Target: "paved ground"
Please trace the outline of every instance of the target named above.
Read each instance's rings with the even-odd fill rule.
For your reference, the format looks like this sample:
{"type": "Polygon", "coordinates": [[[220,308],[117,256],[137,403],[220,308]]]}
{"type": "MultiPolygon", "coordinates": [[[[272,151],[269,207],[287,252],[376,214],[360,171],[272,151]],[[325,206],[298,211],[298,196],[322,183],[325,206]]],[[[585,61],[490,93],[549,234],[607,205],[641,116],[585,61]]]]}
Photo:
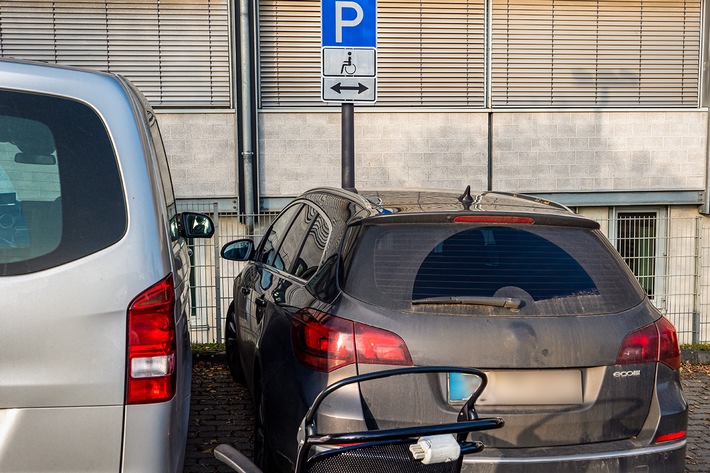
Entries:
{"type": "MultiPolygon", "coordinates": [[[[233,382],[229,376],[229,372],[221,357],[208,358],[194,362],[191,414],[184,473],[232,473],[229,469],[215,460],[211,450],[220,443],[230,443],[247,455],[251,455],[253,416],[250,396],[244,387],[233,382]]],[[[687,465],[686,472],[691,473],[710,473],[710,365],[691,365],[686,363],[683,367],[683,382],[690,409],[690,419],[688,433],[687,465]]]]}

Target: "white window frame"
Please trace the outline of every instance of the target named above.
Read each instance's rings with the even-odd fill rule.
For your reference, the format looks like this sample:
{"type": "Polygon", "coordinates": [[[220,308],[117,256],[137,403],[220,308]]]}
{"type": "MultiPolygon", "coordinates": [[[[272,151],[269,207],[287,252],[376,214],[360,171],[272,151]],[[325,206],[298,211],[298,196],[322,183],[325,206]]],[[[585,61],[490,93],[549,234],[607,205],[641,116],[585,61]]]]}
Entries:
{"type": "Polygon", "coordinates": [[[652,237],[654,242],[654,268],[652,277],[653,293],[649,298],[656,308],[664,313],[667,307],[666,275],[669,214],[668,207],[664,206],[633,206],[631,207],[610,207],[609,214],[608,237],[614,247],[621,253],[619,245],[620,241],[618,236],[619,226],[619,218],[625,214],[644,213],[654,213],[656,222],[655,228],[656,234],[652,237]]]}

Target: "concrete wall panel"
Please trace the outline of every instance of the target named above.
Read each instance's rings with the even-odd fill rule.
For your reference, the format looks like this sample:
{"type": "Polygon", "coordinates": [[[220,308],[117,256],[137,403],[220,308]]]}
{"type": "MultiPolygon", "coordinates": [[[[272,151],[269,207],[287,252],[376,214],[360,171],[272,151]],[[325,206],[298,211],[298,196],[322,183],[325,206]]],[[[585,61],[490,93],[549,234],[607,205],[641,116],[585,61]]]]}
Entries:
{"type": "Polygon", "coordinates": [[[236,162],[236,129],[234,112],[227,111],[223,113],[156,113],[163,138],[170,166],[176,198],[234,197],[237,193],[236,162]]]}

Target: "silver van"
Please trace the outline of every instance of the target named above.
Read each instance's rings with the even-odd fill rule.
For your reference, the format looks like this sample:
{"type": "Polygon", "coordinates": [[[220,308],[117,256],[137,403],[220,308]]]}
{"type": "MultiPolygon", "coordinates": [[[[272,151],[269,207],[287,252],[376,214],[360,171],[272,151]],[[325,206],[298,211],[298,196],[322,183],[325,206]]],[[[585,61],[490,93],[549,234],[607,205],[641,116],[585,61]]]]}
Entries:
{"type": "Polygon", "coordinates": [[[191,370],[191,356],[188,327],[189,301],[189,257],[185,238],[211,237],[212,220],[201,214],[178,214],[165,153],[154,113],[142,95],[120,76],[27,62],[0,59],[0,472],[181,472],[189,417],[191,370]]]}

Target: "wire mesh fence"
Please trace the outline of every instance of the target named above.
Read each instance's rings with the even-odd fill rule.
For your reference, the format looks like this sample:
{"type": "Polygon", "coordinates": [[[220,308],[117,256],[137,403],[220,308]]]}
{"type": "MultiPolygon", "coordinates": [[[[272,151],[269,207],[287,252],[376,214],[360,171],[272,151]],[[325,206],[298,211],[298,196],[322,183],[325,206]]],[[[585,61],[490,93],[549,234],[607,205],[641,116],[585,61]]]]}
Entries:
{"type": "Polygon", "coordinates": [[[656,212],[619,212],[615,219],[601,220],[602,228],[607,228],[607,236],[635,275],[653,303],[676,327],[681,343],[695,343],[708,340],[707,333],[703,336],[700,330],[702,314],[709,314],[710,306],[702,304],[702,281],[710,280],[710,267],[702,264],[710,264],[710,259],[702,257],[704,241],[706,245],[710,242],[702,233],[710,230],[710,221],[702,217],[660,217],[656,212]]]}
{"type": "MultiPolygon", "coordinates": [[[[652,212],[620,212],[612,219],[598,219],[603,231],[634,273],[654,304],[676,327],[681,343],[710,343],[710,219],[701,216],[674,218],[662,216],[652,212]]],[[[234,279],[244,264],[221,259],[219,253],[223,244],[242,238],[251,238],[257,243],[278,213],[241,214],[235,211],[219,211],[217,202],[179,202],[179,210],[201,212],[211,216],[215,224],[215,235],[212,239],[189,241],[192,267],[191,280],[192,313],[190,318],[192,342],[209,343],[223,342],[224,319],[232,299],[234,279]]]]}
{"type": "Polygon", "coordinates": [[[232,299],[233,289],[233,280],[242,268],[243,264],[222,259],[219,254],[222,246],[231,241],[244,238],[250,238],[257,242],[274,219],[277,213],[243,214],[236,212],[219,211],[217,202],[196,202],[178,202],[178,210],[199,212],[209,215],[213,220],[215,227],[215,233],[212,239],[202,240],[189,240],[188,244],[190,251],[192,268],[190,281],[192,306],[190,320],[191,341],[195,343],[223,343],[224,320],[232,299]]]}

